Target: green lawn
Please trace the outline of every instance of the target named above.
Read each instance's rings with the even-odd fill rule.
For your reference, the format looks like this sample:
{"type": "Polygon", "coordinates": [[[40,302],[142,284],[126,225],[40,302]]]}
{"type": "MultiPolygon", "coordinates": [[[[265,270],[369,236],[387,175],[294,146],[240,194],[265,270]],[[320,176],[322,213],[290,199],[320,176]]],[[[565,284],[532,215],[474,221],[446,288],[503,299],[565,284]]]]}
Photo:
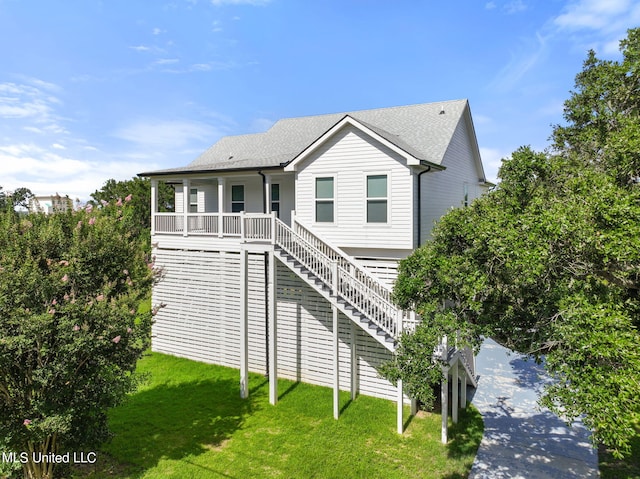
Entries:
{"type": "Polygon", "coordinates": [[[139,363],[139,371],[151,373],[150,380],[122,406],[110,411],[110,423],[115,436],[99,453],[97,463],[93,466],[75,471],[76,477],[98,478],[115,477],[144,478],[258,478],[262,477],[309,478],[466,478],[482,436],[482,419],[475,409],[469,407],[461,416],[461,422],[449,432],[452,439],[447,446],[440,444],[440,415],[422,413],[410,420],[404,435],[395,433],[396,406],[393,402],[361,396],[351,403],[348,392],[341,395],[342,414],[337,422],[332,416],[332,389],[279,380],[280,400],[276,407],[268,404],[268,381],[261,375],[250,375],[250,399],[239,399],[239,375],[237,370],[205,364],[153,353],[139,363]]]}

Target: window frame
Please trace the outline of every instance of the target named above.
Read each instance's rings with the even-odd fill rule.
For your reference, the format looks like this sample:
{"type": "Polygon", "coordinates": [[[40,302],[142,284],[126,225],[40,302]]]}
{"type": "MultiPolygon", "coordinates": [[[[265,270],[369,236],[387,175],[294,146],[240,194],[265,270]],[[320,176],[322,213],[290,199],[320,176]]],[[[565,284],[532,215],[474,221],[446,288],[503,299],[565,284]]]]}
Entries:
{"type": "Polygon", "coordinates": [[[199,212],[198,205],[198,188],[196,187],[190,187],[189,189],[189,193],[188,212],[191,213],[197,213],[199,212]],[[195,201],[193,201],[194,197],[195,194],[195,201]]]}
{"type": "Polygon", "coordinates": [[[245,184],[230,184],[231,206],[231,213],[239,213],[246,210],[246,205],[245,184]],[[242,188],[242,200],[234,200],[234,188],[238,188],[238,187],[242,188]],[[234,211],[236,205],[241,205],[241,207],[238,211],[234,211]]]}
{"type": "Polygon", "coordinates": [[[280,208],[281,204],[280,195],[280,183],[272,183],[270,186],[270,211],[275,213],[276,217],[280,218],[280,208]],[[277,195],[273,195],[275,191],[277,191],[277,195]]]}
{"type": "Polygon", "coordinates": [[[313,213],[314,223],[319,224],[336,224],[337,211],[336,210],[336,196],[337,188],[336,175],[318,175],[313,178],[314,186],[314,209],[313,213]],[[318,180],[325,180],[330,178],[332,181],[332,197],[318,198],[318,180]],[[322,221],[318,220],[318,204],[332,204],[332,217],[331,221],[322,221]]]}
{"type": "Polygon", "coordinates": [[[366,172],[364,175],[364,194],[365,198],[364,213],[364,221],[365,225],[369,226],[390,225],[390,198],[389,193],[390,189],[390,180],[391,176],[389,172],[385,171],[386,172],[366,172]],[[386,181],[385,196],[369,196],[369,177],[385,177],[386,181]],[[369,206],[370,202],[382,202],[384,201],[386,205],[386,210],[385,221],[370,221],[369,216],[369,206]]]}

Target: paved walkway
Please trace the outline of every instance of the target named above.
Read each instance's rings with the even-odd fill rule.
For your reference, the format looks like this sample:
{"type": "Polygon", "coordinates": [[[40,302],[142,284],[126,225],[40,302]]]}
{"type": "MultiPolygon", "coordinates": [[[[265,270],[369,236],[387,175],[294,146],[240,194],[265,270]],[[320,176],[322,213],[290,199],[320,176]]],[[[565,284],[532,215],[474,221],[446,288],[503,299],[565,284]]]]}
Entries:
{"type": "Polygon", "coordinates": [[[555,415],[537,405],[538,393],[547,379],[542,367],[488,339],[484,343],[477,358],[476,368],[480,381],[471,401],[483,416],[485,426],[484,435],[469,477],[471,479],[531,479],[594,478],[599,477],[597,451],[592,448],[588,431],[581,423],[569,427],[555,415]]]}

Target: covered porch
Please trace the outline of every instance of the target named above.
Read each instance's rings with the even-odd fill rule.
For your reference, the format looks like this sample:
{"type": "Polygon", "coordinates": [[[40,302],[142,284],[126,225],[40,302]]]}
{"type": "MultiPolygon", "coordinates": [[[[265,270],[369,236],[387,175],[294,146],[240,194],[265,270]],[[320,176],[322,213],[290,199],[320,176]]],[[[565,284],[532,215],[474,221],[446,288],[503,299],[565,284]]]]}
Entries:
{"type": "Polygon", "coordinates": [[[152,211],[151,234],[167,234],[188,236],[199,235],[242,238],[263,237],[272,215],[279,218],[287,225],[291,225],[291,212],[295,207],[295,183],[293,173],[251,171],[240,174],[228,174],[216,176],[162,177],[151,178],[151,205],[152,211]],[[175,211],[168,213],[158,212],[158,184],[160,180],[173,186],[175,193],[175,211]]]}

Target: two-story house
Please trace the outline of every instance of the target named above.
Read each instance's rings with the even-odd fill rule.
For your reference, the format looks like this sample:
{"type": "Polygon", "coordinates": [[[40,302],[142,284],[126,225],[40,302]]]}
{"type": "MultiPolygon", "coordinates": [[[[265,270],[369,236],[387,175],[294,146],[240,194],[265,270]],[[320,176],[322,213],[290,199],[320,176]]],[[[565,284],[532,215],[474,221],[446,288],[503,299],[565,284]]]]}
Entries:
{"type": "MultiPolygon", "coordinates": [[[[276,377],[334,387],[334,415],[338,417],[338,390],[398,400],[398,430],[402,431],[403,384],[393,385],[378,375],[376,367],[392,357],[399,334],[415,325],[415,314],[399,310],[389,298],[399,261],[428,239],[434,222],[453,207],[464,207],[487,188],[468,101],[461,100],[279,120],[265,133],[223,137],[188,166],[139,174],[152,179],[152,241],[156,265],[164,268],[164,278],[153,290],[153,302],[167,304],[157,315],[153,330],[153,350],[239,368],[241,396],[248,396],[247,371],[264,372],[270,377],[270,401],[275,404],[278,398],[276,377]],[[157,212],[156,189],[159,180],[175,186],[176,208],[174,214],[157,212]]],[[[458,404],[459,389],[464,407],[466,383],[475,384],[473,355],[445,346],[441,352],[448,359],[453,404],[458,404]]]]}

